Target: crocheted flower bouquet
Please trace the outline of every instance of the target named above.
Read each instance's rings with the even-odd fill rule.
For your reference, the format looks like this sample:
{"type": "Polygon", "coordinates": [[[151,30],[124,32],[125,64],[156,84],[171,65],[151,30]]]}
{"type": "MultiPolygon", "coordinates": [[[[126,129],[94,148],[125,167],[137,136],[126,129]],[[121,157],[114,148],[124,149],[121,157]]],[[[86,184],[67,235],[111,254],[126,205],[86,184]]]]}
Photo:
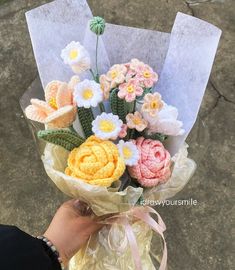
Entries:
{"type": "MultiPolygon", "coordinates": [[[[37,121],[45,126],[41,129],[36,128],[37,137],[45,143],[42,148],[42,158],[46,172],[59,189],[71,197],[80,199],[88,204],[96,215],[115,214],[104,221],[107,225],[70,261],[70,269],[155,269],[149,254],[152,235],[152,230],[163,236],[164,248],[160,269],[166,269],[167,252],[163,233],[165,226],[159,215],[155,211],[146,205],[149,200],[162,200],[172,197],[185,186],[195,170],[195,162],[187,157],[187,146],[184,141],[194,123],[207,82],[220,34],[219,30],[207,24],[203,26],[190,16],[178,15],[175,24],[175,31],[170,44],[168,34],[150,31],[105,24],[104,18],[96,17],[89,20],[89,30],[84,30],[87,21],[91,14],[86,2],[64,1],[59,0],[28,13],[27,18],[36,58],[44,88],[44,96],[43,100],[27,94],[30,104],[26,104],[24,96],[24,113],[34,126],[37,121]],[[194,33],[212,33],[213,46],[197,55],[186,68],[185,64],[189,60],[181,52],[181,45],[184,49],[188,36],[181,38],[177,33],[193,24],[194,33]],[[78,21],[76,26],[80,27],[80,32],[85,31],[83,44],[68,39],[74,36],[73,19],[78,21]],[[130,46],[137,49],[127,51],[123,46],[132,33],[139,40],[130,46]],[[150,63],[154,63],[152,54],[157,55],[161,74],[150,63]],[[48,48],[41,46],[40,35],[48,36],[48,48]],[[210,63],[206,66],[200,62],[206,54],[210,63]],[[193,72],[189,67],[198,64],[199,74],[193,72]],[[151,213],[158,215],[158,223],[150,217],[151,213]],[[143,45],[148,40],[152,51],[143,45]],[[59,46],[65,38],[67,42],[64,47],[59,46]],[[104,44],[111,46],[112,50],[105,50],[104,44]],[[49,38],[52,33],[55,39],[52,43],[49,38]],[[115,60],[128,59],[128,61],[113,62],[115,60]],[[185,82],[188,74],[191,74],[188,83],[185,82]],[[145,36],[144,43],[140,39],[141,35],[145,36]],[[184,74],[178,76],[179,69],[184,74]],[[47,20],[50,24],[41,24],[47,20]],[[75,14],[82,14],[79,19],[75,14]],[[177,57],[173,56],[176,49],[177,57]],[[158,53],[153,49],[158,47],[158,53]]],[[[160,245],[154,249],[161,251],[160,245]]]]}

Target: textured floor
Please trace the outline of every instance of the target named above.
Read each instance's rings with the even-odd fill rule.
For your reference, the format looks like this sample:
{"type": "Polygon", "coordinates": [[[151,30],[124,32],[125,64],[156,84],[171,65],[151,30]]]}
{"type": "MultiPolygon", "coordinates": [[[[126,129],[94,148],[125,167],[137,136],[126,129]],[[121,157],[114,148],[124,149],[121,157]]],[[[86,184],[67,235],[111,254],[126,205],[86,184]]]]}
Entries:
{"type": "MultiPolygon", "coordinates": [[[[232,253],[232,226],[234,198],[234,140],[235,125],[234,120],[235,110],[234,79],[235,0],[193,1],[171,0],[151,0],[147,1],[137,0],[90,0],[89,3],[94,14],[102,16],[109,22],[170,32],[177,10],[203,19],[214,24],[223,30],[222,39],[220,43],[214,66],[197,122],[188,140],[190,144],[190,156],[198,162],[198,169],[188,185],[177,197],[183,199],[192,198],[198,200],[198,206],[171,206],[158,209],[167,224],[167,238],[169,253],[169,269],[176,270],[209,270],[213,269],[220,270],[234,269],[235,262],[232,253]]],[[[0,223],[15,224],[30,233],[40,233],[45,229],[56,208],[65,198],[53,185],[48,179],[37,156],[31,135],[21,112],[18,101],[26,89],[37,76],[37,71],[32,51],[24,15],[25,11],[48,1],[38,0],[14,0],[10,1],[0,0],[0,129],[0,223]]]]}

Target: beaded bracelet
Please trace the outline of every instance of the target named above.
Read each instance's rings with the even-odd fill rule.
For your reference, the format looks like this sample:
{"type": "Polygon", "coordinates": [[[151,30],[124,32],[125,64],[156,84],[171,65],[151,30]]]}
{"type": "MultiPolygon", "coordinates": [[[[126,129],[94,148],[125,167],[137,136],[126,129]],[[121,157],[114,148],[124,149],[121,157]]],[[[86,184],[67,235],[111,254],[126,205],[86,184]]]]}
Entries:
{"type": "Polygon", "coordinates": [[[36,238],[43,241],[44,243],[45,241],[45,243],[55,256],[60,264],[61,265],[61,269],[64,270],[65,270],[65,268],[63,264],[62,260],[59,253],[56,248],[49,239],[44,236],[37,236],[36,238]]]}

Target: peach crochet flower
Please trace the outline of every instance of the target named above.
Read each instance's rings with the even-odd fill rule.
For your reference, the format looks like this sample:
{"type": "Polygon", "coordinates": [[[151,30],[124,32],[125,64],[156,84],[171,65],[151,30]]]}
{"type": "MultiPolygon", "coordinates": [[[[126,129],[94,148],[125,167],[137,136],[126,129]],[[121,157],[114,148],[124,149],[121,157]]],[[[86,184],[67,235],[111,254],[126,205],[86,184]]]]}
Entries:
{"type": "Polygon", "coordinates": [[[153,117],[156,116],[157,112],[161,110],[163,106],[163,103],[161,99],[161,95],[158,93],[156,92],[152,94],[150,93],[149,93],[144,96],[144,104],[142,106],[141,111],[144,112],[148,113],[149,115],[153,117]]]}
{"type": "Polygon", "coordinates": [[[109,80],[106,75],[105,76],[104,74],[100,76],[99,80],[101,88],[101,89],[103,93],[104,100],[110,99],[109,98],[111,88],[111,84],[109,80]]]}
{"type": "Polygon", "coordinates": [[[135,100],[136,96],[141,96],[143,93],[143,88],[139,86],[139,81],[135,79],[130,79],[129,81],[120,85],[119,86],[118,97],[122,99],[124,99],[124,97],[127,102],[131,102],[135,100]]]}
{"type": "Polygon", "coordinates": [[[128,63],[125,64],[125,65],[127,68],[128,69],[126,77],[126,81],[130,81],[128,80],[132,78],[136,75],[138,67],[145,66],[145,64],[137,59],[133,58],[135,59],[133,59],[128,63]]]}
{"type": "Polygon", "coordinates": [[[108,72],[106,76],[108,80],[110,83],[111,88],[113,88],[122,83],[125,81],[125,77],[127,70],[126,66],[123,64],[117,64],[113,66],[112,66],[108,72]]]}
{"type": "Polygon", "coordinates": [[[170,178],[171,174],[170,165],[171,167],[171,157],[168,151],[164,148],[163,144],[159,141],[148,139],[143,138],[145,137],[140,137],[136,140],[132,140],[133,143],[136,144],[140,157],[137,165],[128,167],[129,174],[130,172],[131,177],[135,178],[143,187],[154,187],[160,183],[164,183],[170,178]]]}
{"type": "Polygon", "coordinates": [[[142,83],[144,87],[149,88],[151,88],[152,87],[154,83],[156,83],[158,79],[158,75],[152,69],[152,68],[147,65],[142,65],[137,67],[136,72],[137,72],[136,77],[142,83]]]}
{"type": "Polygon", "coordinates": [[[107,187],[111,186],[112,183],[117,180],[121,177],[125,170],[125,166],[123,158],[119,154],[118,148],[115,144],[110,141],[106,140],[102,140],[94,136],[90,136],[86,141],[77,148],[74,148],[70,153],[68,159],[68,166],[65,171],[66,174],[70,176],[75,177],[89,184],[107,187]]]}
{"type": "Polygon", "coordinates": [[[140,132],[144,130],[147,126],[148,122],[144,119],[143,118],[141,114],[137,111],[133,114],[131,113],[127,114],[126,118],[127,124],[127,126],[131,129],[135,129],[140,132]]]}
{"type": "Polygon", "coordinates": [[[130,69],[136,71],[137,71],[138,68],[141,67],[145,66],[144,62],[141,61],[135,58],[131,60],[129,66],[130,69]]]}
{"type": "Polygon", "coordinates": [[[73,101],[73,88],[75,84],[79,81],[79,77],[75,76],[70,79],[69,84],[59,81],[53,81],[48,84],[45,89],[45,101],[37,99],[31,99],[31,104],[25,109],[25,113],[28,119],[35,121],[45,124],[52,128],[64,128],[70,126],[74,122],[76,115],[76,107],[73,101]]]}

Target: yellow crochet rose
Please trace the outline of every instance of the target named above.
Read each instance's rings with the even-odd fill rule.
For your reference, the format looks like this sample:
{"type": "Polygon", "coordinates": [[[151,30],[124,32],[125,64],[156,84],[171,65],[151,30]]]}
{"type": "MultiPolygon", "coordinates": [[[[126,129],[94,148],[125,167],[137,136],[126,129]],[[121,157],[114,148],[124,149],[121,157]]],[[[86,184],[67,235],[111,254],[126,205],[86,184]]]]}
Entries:
{"type": "Polygon", "coordinates": [[[69,155],[68,160],[68,166],[65,171],[67,175],[78,178],[89,184],[108,187],[115,181],[121,177],[125,170],[125,166],[124,161],[122,157],[120,157],[118,149],[116,145],[110,141],[106,140],[102,140],[94,136],[91,136],[82,144],[77,148],[73,149],[69,155]]]}

